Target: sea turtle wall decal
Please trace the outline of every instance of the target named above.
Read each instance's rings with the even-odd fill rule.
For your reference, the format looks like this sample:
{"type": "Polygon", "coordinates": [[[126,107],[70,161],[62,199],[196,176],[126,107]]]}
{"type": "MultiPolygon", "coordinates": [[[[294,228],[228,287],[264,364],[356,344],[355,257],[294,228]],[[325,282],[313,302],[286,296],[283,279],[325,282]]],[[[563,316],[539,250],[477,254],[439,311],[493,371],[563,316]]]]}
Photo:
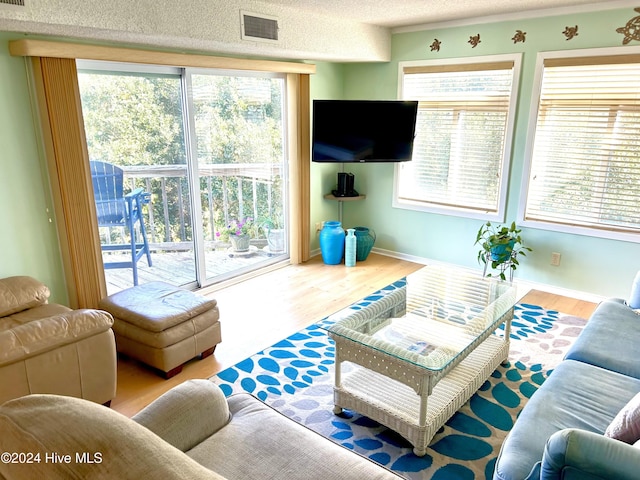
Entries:
{"type": "MultiPolygon", "coordinates": [[[[618,33],[624,34],[624,38],[622,44],[624,45],[628,44],[632,40],[640,41],[640,16],[636,16],[629,20],[624,27],[617,28],[616,31],[618,33]]],[[[640,13],[640,7],[634,9],[634,11],[640,13]]]]}

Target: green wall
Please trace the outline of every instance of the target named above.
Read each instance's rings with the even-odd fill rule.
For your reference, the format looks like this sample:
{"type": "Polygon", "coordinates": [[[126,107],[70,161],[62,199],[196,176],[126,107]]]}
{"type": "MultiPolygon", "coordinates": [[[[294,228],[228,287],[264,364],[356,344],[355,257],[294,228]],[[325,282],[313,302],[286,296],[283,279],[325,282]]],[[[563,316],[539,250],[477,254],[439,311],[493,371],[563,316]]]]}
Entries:
{"type": "MultiPolygon", "coordinates": [[[[449,28],[428,31],[394,34],[392,41],[392,61],[384,64],[350,64],[345,66],[344,98],[359,99],[397,99],[398,62],[523,52],[519,99],[510,176],[506,221],[516,220],[521,188],[524,152],[528,126],[533,76],[537,52],[544,51],[615,46],[622,46],[623,36],[614,31],[638,14],[629,8],[616,10],[449,28]],[[579,26],[577,35],[570,41],[562,34],[566,26],[579,26]],[[526,42],[514,44],[512,39],[517,29],[526,32],[526,42]],[[468,43],[469,37],[480,33],[481,42],[475,49],[468,43]],[[442,42],[440,52],[430,52],[430,44],[437,38],[442,42]]],[[[374,228],[378,237],[375,247],[477,269],[475,235],[482,221],[392,208],[393,165],[368,164],[348,167],[356,176],[356,189],[367,195],[366,201],[344,204],[344,226],[366,225],[374,228]]],[[[529,228],[523,230],[524,240],[534,249],[515,274],[521,279],[569,290],[588,292],[596,295],[627,297],[635,273],[640,267],[640,244],[609,240],[529,228]],[[561,266],[555,267],[550,265],[551,252],[561,252],[561,266]]],[[[312,209],[312,222],[318,218],[312,209]]]]}
{"type": "Polygon", "coordinates": [[[8,41],[21,36],[0,33],[0,144],[2,148],[0,159],[0,278],[17,275],[30,275],[48,285],[52,293],[50,300],[64,304],[68,303],[51,198],[45,171],[41,162],[40,143],[37,139],[29,93],[29,89],[24,58],[9,56],[8,41]]]}
{"type": "MultiPolygon", "coordinates": [[[[311,247],[312,252],[319,249],[318,232],[316,228],[316,223],[328,220],[338,220],[338,202],[324,199],[324,195],[336,188],[338,170],[335,165],[312,163],[310,171],[311,219],[311,247]]],[[[316,73],[311,77],[310,94],[312,99],[340,99],[344,97],[345,65],[330,63],[316,63],[316,73]]]]}

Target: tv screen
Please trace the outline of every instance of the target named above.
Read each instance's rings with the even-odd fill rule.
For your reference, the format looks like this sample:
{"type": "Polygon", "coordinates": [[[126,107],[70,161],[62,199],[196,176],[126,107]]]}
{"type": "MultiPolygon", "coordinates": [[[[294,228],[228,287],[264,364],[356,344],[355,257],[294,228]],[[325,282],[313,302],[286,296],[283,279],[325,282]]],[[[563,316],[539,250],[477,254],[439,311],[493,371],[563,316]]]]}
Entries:
{"type": "Polygon", "coordinates": [[[319,100],[314,100],[313,107],[312,146],[312,162],[398,162],[411,160],[412,156],[418,101],[319,100]]]}

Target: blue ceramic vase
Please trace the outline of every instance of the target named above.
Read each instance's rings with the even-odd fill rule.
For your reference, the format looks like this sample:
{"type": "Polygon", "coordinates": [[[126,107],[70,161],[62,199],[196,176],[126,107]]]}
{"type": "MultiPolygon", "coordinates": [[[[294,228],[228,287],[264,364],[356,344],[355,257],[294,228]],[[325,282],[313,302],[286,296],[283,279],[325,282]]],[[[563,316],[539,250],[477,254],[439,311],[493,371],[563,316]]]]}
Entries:
{"type": "Polygon", "coordinates": [[[319,240],[322,257],[325,264],[332,265],[336,265],[341,263],[343,257],[345,244],[345,233],[341,226],[341,223],[337,221],[326,221],[319,235],[319,240]]]}

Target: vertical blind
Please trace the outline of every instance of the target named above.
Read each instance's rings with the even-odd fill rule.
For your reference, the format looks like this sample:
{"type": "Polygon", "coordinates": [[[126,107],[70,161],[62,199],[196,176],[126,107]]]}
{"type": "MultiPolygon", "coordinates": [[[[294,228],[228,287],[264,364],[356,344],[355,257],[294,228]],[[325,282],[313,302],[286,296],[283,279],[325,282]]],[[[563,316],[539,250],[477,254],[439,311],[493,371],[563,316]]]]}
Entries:
{"type": "Polygon", "coordinates": [[[640,90],[640,56],[622,55],[615,57],[545,59],[531,164],[525,214],[527,220],[613,231],[640,231],[640,90]]]}
{"type": "Polygon", "coordinates": [[[398,199],[432,206],[495,213],[499,211],[501,183],[505,178],[504,165],[505,147],[512,89],[514,61],[492,63],[403,67],[403,98],[419,101],[413,160],[399,165],[398,190],[398,199]]]}

